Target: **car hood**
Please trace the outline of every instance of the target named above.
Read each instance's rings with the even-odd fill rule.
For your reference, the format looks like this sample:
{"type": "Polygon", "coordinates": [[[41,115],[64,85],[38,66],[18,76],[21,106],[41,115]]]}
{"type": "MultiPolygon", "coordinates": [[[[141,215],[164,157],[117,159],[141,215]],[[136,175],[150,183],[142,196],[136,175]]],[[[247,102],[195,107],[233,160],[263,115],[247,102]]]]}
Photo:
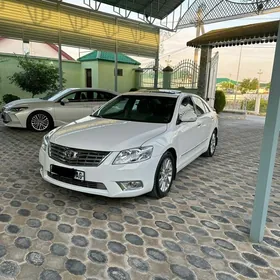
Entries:
{"type": "Polygon", "coordinates": [[[36,105],[39,103],[47,103],[50,101],[39,99],[41,98],[32,98],[28,99],[22,99],[13,101],[5,105],[4,107],[7,108],[22,106],[35,105],[34,103],[36,103],[36,105]]]}
{"type": "Polygon", "coordinates": [[[166,131],[168,125],[164,124],[158,124],[138,122],[134,122],[108,119],[96,118],[89,116],[69,124],[58,129],[51,137],[50,141],[53,143],[64,146],[81,149],[105,151],[119,151],[131,148],[140,147],[145,142],[166,131]]]}

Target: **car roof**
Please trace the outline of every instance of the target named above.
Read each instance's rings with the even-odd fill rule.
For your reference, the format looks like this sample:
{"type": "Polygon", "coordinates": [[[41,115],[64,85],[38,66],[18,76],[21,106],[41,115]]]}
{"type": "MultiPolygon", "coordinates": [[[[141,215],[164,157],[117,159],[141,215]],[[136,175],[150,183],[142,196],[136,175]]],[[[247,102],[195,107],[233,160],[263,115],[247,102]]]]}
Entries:
{"type": "Polygon", "coordinates": [[[119,93],[114,91],[105,89],[97,88],[90,88],[86,87],[88,88],[65,88],[68,89],[70,91],[80,90],[89,91],[101,91],[110,93],[116,95],[120,94],[119,93]]]}
{"type": "Polygon", "coordinates": [[[184,96],[193,95],[193,94],[185,92],[184,92],[177,90],[169,90],[161,89],[159,90],[142,90],[131,92],[123,93],[123,95],[131,95],[148,96],[156,96],[165,97],[176,98],[182,94],[184,94],[184,96]]]}

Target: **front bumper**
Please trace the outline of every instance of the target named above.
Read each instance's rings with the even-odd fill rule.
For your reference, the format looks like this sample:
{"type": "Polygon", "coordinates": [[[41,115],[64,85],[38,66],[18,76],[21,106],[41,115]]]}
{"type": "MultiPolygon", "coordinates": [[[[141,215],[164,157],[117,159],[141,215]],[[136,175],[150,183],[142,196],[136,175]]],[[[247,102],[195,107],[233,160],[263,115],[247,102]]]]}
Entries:
{"type": "Polygon", "coordinates": [[[20,128],[24,127],[18,118],[16,114],[17,113],[13,113],[8,111],[4,111],[1,113],[1,117],[5,125],[9,127],[16,127],[20,128]]]}
{"type": "Polygon", "coordinates": [[[90,167],[76,166],[74,167],[62,164],[53,160],[41,147],[39,156],[39,160],[42,167],[40,171],[43,179],[55,185],[68,189],[85,193],[99,195],[109,197],[133,197],[142,195],[151,191],[154,184],[154,178],[157,166],[159,161],[159,157],[153,157],[149,160],[139,163],[120,165],[112,165],[113,161],[119,152],[112,152],[101,165],[97,167],[90,167]],[[68,183],[55,179],[50,176],[50,165],[55,165],[68,168],[73,168],[85,172],[85,181],[90,183],[89,187],[79,186],[75,184],[68,183]],[[116,183],[125,181],[141,181],[143,184],[143,188],[132,190],[124,190],[116,183]],[[91,187],[91,183],[94,185],[102,185],[106,187],[102,189],[91,187]]]}

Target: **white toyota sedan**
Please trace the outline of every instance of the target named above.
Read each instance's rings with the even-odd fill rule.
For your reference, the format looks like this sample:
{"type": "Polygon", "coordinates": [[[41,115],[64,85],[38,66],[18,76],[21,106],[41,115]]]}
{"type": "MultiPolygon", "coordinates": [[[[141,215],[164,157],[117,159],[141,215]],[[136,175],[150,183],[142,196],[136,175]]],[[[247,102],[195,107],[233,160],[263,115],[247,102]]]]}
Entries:
{"type": "Polygon", "coordinates": [[[215,154],[218,136],[218,122],[216,114],[203,99],[195,95],[177,92],[159,92],[142,92],[122,94],[108,102],[93,114],[64,126],[59,127],[53,130],[44,137],[40,151],[39,159],[41,166],[41,176],[47,181],[55,185],[65,188],[86,193],[112,197],[133,197],[148,193],[158,198],[166,196],[171,188],[173,179],[179,171],[202,154],[211,157],[215,154]]]}
{"type": "Polygon", "coordinates": [[[5,105],[2,109],[2,119],[6,126],[10,127],[27,128],[39,132],[50,130],[51,128],[67,124],[73,121],[87,116],[111,99],[115,97],[118,93],[106,90],[87,88],[69,88],[59,92],[51,97],[47,98],[40,98],[22,99],[11,102],[5,105]]]}

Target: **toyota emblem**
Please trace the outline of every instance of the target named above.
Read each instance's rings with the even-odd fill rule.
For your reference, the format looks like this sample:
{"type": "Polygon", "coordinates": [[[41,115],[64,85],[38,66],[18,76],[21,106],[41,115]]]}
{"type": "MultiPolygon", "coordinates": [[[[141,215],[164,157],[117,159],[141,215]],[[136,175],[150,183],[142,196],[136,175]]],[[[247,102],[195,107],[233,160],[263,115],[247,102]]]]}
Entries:
{"type": "Polygon", "coordinates": [[[69,149],[64,152],[65,159],[71,160],[72,159],[76,159],[78,155],[78,153],[72,150],[69,149]]]}

